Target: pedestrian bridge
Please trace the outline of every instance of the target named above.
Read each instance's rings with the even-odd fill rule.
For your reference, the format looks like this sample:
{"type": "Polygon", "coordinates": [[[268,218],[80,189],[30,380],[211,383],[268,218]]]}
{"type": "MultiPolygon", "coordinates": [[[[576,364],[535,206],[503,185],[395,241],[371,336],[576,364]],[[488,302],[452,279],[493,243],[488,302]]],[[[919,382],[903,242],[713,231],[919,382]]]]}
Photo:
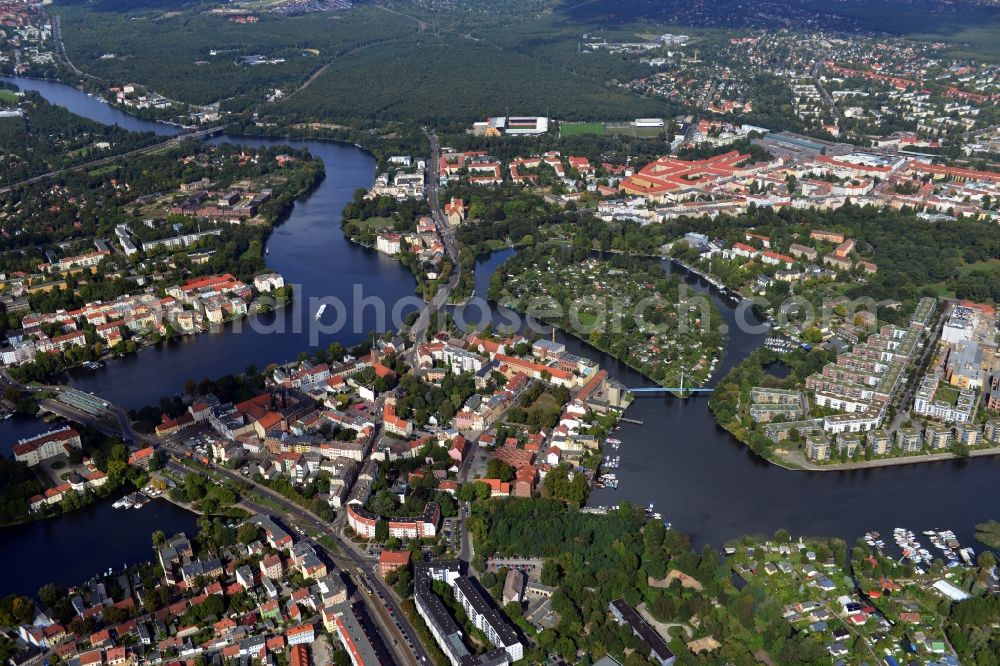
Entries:
{"type": "Polygon", "coordinates": [[[633,393],[659,393],[666,392],[679,393],[683,392],[692,393],[709,393],[713,391],[713,388],[670,387],[637,387],[635,388],[628,388],[627,390],[633,393]]]}

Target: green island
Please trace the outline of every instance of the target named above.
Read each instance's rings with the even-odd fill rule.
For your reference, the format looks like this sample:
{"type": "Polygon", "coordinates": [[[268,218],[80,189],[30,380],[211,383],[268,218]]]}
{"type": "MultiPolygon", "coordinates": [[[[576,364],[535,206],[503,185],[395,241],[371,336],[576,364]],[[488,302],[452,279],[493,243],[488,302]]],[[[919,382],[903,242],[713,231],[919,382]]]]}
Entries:
{"type": "Polygon", "coordinates": [[[506,262],[491,278],[489,297],[500,305],[544,320],[625,362],[663,386],[700,386],[710,377],[723,348],[725,337],[718,329],[722,324],[721,314],[708,298],[696,293],[687,294],[681,277],[665,275],[662,267],[654,260],[618,255],[594,259],[585,251],[541,245],[522,250],[506,262]]]}

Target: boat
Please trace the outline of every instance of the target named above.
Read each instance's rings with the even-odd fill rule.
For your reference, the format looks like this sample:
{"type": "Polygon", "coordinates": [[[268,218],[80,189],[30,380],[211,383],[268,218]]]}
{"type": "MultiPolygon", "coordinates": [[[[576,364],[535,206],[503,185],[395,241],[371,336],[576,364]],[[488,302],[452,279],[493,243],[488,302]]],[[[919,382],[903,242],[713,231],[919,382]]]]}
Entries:
{"type": "Polygon", "coordinates": [[[128,502],[128,496],[121,498],[113,503],[112,506],[114,509],[124,508],[128,502]]]}
{"type": "Polygon", "coordinates": [[[327,306],[326,304],[321,304],[319,308],[316,313],[315,318],[316,320],[320,320],[327,306]]]}

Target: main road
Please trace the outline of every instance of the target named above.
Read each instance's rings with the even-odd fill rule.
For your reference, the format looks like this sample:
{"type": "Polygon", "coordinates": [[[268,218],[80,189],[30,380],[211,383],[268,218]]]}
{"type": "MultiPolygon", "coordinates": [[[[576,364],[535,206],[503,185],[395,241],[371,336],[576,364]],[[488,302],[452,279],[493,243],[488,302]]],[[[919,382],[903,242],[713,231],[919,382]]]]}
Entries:
{"type": "Polygon", "coordinates": [[[811,74],[816,88],[830,107],[835,121],[838,116],[838,110],[835,101],[825,88],[820,80],[820,73],[829,54],[825,53],[818,57],[813,66],[811,74]]]}
{"type": "Polygon", "coordinates": [[[415,344],[405,355],[411,361],[417,344],[425,340],[433,316],[447,304],[450,294],[458,284],[462,269],[459,259],[459,251],[453,230],[442,211],[439,199],[439,168],[440,148],[438,139],[435,133],[424,129],[430,145],[431,151],[428,169],[428,181],[426,187],[427,199],[437,231],[453,264],[453,271],[447,283],[441,286],[433,298],[422,310],[411,328],[411,335],[415,344]]]}

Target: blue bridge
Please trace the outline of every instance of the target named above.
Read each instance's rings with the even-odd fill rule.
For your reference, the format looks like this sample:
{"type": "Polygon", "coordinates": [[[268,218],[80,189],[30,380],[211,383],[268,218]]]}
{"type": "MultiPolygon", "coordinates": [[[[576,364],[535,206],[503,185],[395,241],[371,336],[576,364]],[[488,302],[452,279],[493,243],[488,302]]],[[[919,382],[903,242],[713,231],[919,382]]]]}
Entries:
{"type": "Polygon", "coordinates": [[[713,388],[670,387],[638,387],[636,388],[628,388],[627,390],[633,393],[660,393],[665,392],[680,393],[684,392],[689,393],[709,393],[713,391],[713,388]]]}

